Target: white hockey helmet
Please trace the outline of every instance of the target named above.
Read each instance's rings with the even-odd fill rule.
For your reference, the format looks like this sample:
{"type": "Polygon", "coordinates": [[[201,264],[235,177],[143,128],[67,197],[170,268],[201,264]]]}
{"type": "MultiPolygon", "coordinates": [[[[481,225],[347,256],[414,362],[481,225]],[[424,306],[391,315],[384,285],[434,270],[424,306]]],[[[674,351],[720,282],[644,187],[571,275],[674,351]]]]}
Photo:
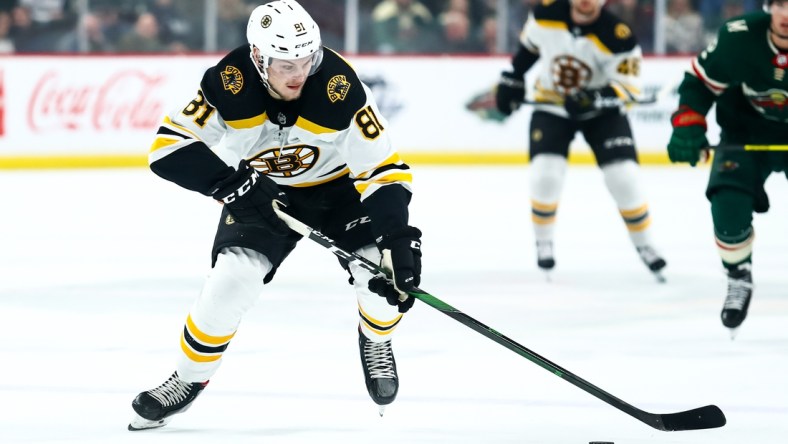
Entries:
{"type": "Polygon", "coordinates": [[[267,70],[273,59],[288,60],[297,60],[312,55],[312,65],[309,75],[314,74],[319,68],[323,55],[319,27],[306,10],[294,0],[276,0],[257,7],[251,13],[247,27],[247,39],[250,46],[250,56],[264,82],[268,87],[268,74],[267,70]]]}

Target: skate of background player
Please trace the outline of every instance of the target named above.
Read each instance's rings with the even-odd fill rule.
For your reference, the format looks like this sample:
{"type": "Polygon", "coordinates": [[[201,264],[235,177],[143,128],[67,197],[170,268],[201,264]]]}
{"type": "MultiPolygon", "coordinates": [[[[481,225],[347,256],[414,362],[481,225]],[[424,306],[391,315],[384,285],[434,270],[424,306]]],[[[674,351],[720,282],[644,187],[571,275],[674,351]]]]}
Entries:
{"type": "MultiPolygon", "coordinates": [[[[259,443],[368,443],[371,436],[376,442],[566,444],[603,440],[631,444],[701,444],[780,443],[788,433],[788,377],[788,300],[785,296],[788,206],[788,189],[782,179],[766,182],[773,204],[768,217],[756,217],[758,281],[748,324],[733,342],[717,318],[725,283],[709,233],[708,205],[702,193],[709,173],[704,167],[644,167],[644,185],[653,191],[652,206],[670,264],[667,285],[657,285],[630,249],[618,221],[599,197],[605,186],[596,169],[575,166],[566,183],[560,241],[555,245],[563,260],[548,285],[524,250],[532,246],[527,202],[519,202],[528,185],[522,166],[493,168],[418,168],[414,214],[425,235],[424,287],[620,397],[650,411],[673,411],[710,402],[722,407],[730,421],[721,429],[665,434],[640,424],[488,340],[418,304],[410,313],[395,343],[403,391],[382,420],[367,396],[358,364],[355,301],[347,297],[346,275],[334,258],[312,242],[301,242],[277,277],[276,290],[262,296],[233,343],[234,352],[199,403],[165,430],[145,435],[146,444],[259,443]],[[447,192],[447,184],[464,184],[459,192],[447,192]]],[[[155,385],[172,366],[171,349],[181,330],[177,328],[210,266],[206,252],[220,207],[153,178],[142,170],[3,172],[0,183],[7,192],[0,227],[0,330],[3,361],[0,384],[0,443],[139,443],[139,437],[126,431],[130,398],[145,381],[155,385]]]]}

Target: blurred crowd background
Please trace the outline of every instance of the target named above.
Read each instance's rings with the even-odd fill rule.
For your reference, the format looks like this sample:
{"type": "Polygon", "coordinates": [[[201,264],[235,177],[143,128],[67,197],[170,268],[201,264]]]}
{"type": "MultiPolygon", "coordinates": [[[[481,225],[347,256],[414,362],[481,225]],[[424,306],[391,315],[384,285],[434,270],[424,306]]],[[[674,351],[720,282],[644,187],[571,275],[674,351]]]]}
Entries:
{"type": "MultiPolygon", "coordinates": [[[[61,53],[181,53],[222,52],[246,43],[245,32],[247,18],[254,7],[267,1],[231,0],[0,0],[0,54],[61,53]]],[[[299,0],[320,25],[325,45],[349,54],[508,54],[516,48],[518,36],[529,11],[541,0],[299,0]]],[[[726,19],[762,8],[760,0],[607,0],[606,7],[630,24],[646,54],[692,54],[702,49],[713,38],[719,25],[726,19]]]]}

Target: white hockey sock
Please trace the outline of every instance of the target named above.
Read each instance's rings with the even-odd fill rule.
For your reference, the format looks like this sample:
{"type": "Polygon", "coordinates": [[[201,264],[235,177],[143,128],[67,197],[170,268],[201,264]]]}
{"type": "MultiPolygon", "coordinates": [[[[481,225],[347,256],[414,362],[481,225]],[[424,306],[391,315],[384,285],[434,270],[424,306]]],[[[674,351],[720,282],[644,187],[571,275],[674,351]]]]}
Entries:
{"type": "MultiPolygon", "coordinates": [[[[382,342],[390,339],[392,334],[403,315],[398,312],[398,308],[387,303],[386,299],[368,290],[368,282],[374,275],[367,270],[351,262],[350,271],[353,277],[359,310],[361,332],[372,342],[382,342]]],[[[356,253],[368,259],[374,263],[380,263],[381,255],[376,245],[369,245],[356,250],[356,253]]]]}
{"type": "Polygon", "coordinates": [[[753,248],[754,235],[754,230],[751,230],[750,235],[743,241],[735,244],[723,242],[715,236],[716,244],[718,248],[719,255],[723,262],[730,264],[738,264],[751,256],[753,248]]]}
{"type": "Polygon", "coordinates": [[[193,305],[186,322],[180,341],[181,352],[177,364],[177,370],[182,380],[189,382],[202,382],[207,380],[218,370],[223,353],[236,331],[244,313],[255,304],[263,289],[265,275],[272,269],[272,265],[264,255],[248,249],[237,247],[223,249],[217,258],[216,263],[205,283],[200,295],[193,305]]]}
{"type": "Polygon", "coordinates": [[[536,241],[553,241],[556,215],[558,204],[563,187],[567,166],[567,158],[554,154],[539,154],[532,159],[530,170],[530,191],[533,227],[536,241]]]}
{"type": "Polygon", "coordinates": [[[629,160],[625,160],[606,165],[601,168],[608,189],[615,201],[628,230],[630,238],[635,247],[650,246],[651,242],[649,227],[651,223],[651,218],[646,200],[641,190],[639,178],[639,168],[636,162],[629,160]]]}

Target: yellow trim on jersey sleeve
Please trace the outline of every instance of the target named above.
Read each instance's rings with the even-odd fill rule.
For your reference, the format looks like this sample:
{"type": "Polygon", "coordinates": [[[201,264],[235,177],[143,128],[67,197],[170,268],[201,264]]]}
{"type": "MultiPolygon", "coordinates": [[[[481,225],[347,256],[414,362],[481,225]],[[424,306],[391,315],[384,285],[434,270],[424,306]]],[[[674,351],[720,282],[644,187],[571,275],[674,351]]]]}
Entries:
{"type": "Polygon", "coordinates": [[[374,170],[375,170],[382,167],[386,165],[395,164],[396,164],[402,161],[400,156],[399,153],[395,153],[373,169],[374,170]]]}
{"type": "Polygon", "coordinates": [[[540,19],[536,19],[536,23],[540,26],[546,28],[564,30],[568,30],[568,24],[562,21],[550,20],[540,19]]]}
{"type": "Polygon", "coordinates": [[[403,172],[401,173],[388,174],[382,177],[369,181],[363,183],[359,183],[355,184],[355,187],[360,194],[363,194],[368,187],[373,184],[383,185],[387,184],[403,182],[408,183],[412,183],[412,174],[408,172],[403,172]]]}
{"type": "Polygon", "coordinates": [[[170,125],[177,129],[187,133],[193,137],[194,138],[199,140],[200,138],[191,130],[171,120],[169,116],[165,116],[162,122],[166,125],[170,125]]]}
{"type": "Polygon", "coordinates": [[[602,52],[609,55],[613,52],[603,43],[599,39],[595,34],[588,34],[584,36],[582,36],[589,40],[602,52]]]}
{"type": "Polygon", "coordinates": [[[310,121],[300,116],[295,122],[295,126],[296,126],[314,134],[321,134],[337,132],[336,130],[326,127],[320,125],[310,121]]]}
{"type": "Polygon", "coordinates": [[[356,176],[357,179],[361,179],[365,180],[372,176],[372,174],[382,167],[388,165],[394,165],[403,162],[399,154],[395,152],[388,158],[373,168],[360,174],[356,176]]]}
{"type": "Polygon", "coordinates": [[[153,145],[152,143],[150,150],[151,153],[163,148],[170,146],[183,141],[183,139],[174,139],[170,137],[159,136],[154,139],[153,145]]]}
{"type": "Polygon", "coordinates": [[[235,120],[230,120],[226,121],[227,125],[235,129],[246,129],[251,128],[262,125],[267,119],[267,115],[264,111],[262,114],[249,118],[245,119],[235,120]]]}

